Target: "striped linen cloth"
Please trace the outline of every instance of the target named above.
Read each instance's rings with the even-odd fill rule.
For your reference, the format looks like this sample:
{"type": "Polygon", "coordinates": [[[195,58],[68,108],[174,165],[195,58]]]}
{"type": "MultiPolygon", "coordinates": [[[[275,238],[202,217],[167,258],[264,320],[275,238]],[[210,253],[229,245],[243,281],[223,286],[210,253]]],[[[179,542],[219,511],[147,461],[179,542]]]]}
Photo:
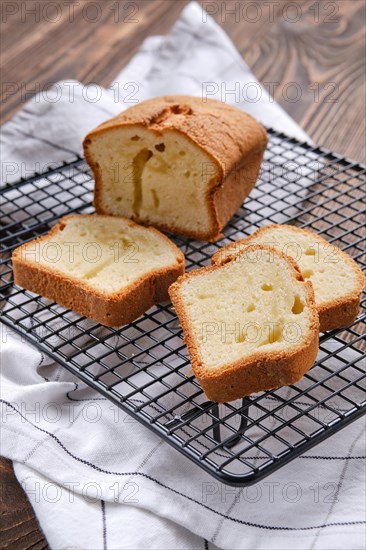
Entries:
{"type": "MultiPolygon", "coordinates": [[[[361,419],[256,485],[241,489],[222,485],[182,456],[163,441],[3,326],[1,355],[2,455],[13,460],[16,476],[26,492],[51,548],[60,549],[249,549],[360,549],[365,547],[365,481],[364,476],[365,422],[361,419]]],[[[12,182],[52,163],[68,159],[81,152],[81,141],[87,131],[135,102],[158,95],[177,93],[201,95],[203,86],[209,95],[243,107],[267,125],[304,140],[308,137],[267,94],[257,82],[224,32],[195,2],[185,8],[169,36],[148,38],[138,53],[107,89],[84,87],[76,81],[65,81],[54,86],[53,102],[41,94],[32,99],[2,130],[1,143],[3,181],[12,182]],[[232,94],[222,97],[222,91],[235,90],[236,82],[241,87],[254,82],[261,99],[254,102],[232,94]]]]}

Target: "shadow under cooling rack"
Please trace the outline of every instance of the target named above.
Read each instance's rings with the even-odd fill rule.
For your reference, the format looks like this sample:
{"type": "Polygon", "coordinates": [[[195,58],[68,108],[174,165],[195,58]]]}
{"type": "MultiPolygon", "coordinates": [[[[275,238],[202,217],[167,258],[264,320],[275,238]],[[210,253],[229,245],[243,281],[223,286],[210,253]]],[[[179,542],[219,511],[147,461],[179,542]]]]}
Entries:
{"type": "MultiPolygon", "coordinates": [[[[295,385],[253,395],[246,399],[222,405],[208,401],[192,374],[177,317],[169,303],[156,306],[130,325],[117,329],[105,327],[30,292],[15,286],[12,281],[11,252],[16,246],[48,231],[59,217],[74,212],[92,213],[93,180],[85,161],[78,159],[3,189],[1,193],[4,214],[1,227],[1,257],[2,321],[20,333],[45,353],[163,438],[198,465],[223,482],[234,485],[246,485],[257,481],[339,430],[365,412],[365,313],[361,314],[351,327],[321,335],[318,358],[313,368],[295,385]]],[[[364,225],[366,168],[352,161],[269,130],[270,141],[257,186],[225,229],[223,238],[214,244],[171,237],[186,255],[187,270],[207,265],[213,253],[223,245],[252,233],[256,228],[269,223],[289,223],[315,231],[350,254],[361,266],[365,268],[364,225]]]]}

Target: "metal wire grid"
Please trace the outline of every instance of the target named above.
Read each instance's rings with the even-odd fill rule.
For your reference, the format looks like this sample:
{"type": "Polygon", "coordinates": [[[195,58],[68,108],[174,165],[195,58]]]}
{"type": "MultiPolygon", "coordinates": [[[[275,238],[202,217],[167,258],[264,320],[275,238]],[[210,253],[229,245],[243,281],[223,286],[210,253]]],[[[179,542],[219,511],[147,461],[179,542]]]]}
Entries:
{"type": "MultiPolygon", "coordinates": [[[[2,321],[17,331],[85,382],[161,436],[200,466],[225,483],[236,485],[246,485],[257,481],[321,441],[365,412],[365,368],[364,314],[349,328],[321,335],[318,359],[313,368],[295,385],[255,395],[241,401],[220,405],[207,400],[191,371],[177,318],[169,303],[156,306],[130,325],[119,329],[107,328],[13,285],[10,255],[14,247],[48,231],[60,216],[73,212],[91,213],[93,181],[86,163],[80,158],[4,189],[2,195],[4,213],[1,232],[1,284],[4,295],[2,321]]],[[[246,235],[261,225],[285,222],[312,229],[345,250],[365,268],[364,235],[365,167],[320,148],[315,148],[270,130],[270,142],[257,186],[226,228],[224,238],[214,244],[173,238],[185,253],[188,270],[208,264],[213,253],[222,245],[246,235]]]]}

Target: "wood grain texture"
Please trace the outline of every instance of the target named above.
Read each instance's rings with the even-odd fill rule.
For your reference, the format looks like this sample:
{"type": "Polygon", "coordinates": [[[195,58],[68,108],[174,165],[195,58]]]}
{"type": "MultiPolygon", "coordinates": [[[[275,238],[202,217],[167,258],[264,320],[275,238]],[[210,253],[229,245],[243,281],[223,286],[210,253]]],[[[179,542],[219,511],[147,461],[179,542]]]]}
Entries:
{"type": "MultiPolygon", "coordinates": [[[[239,1],[200,1],[227,32],[255,74],[283,107],[309,134],[317,143],[364,162],[366,158],[364,139],[365,131],[365,17],[366,3],[362,0],[313,0],[239,1]]],[[[111,0],[75,0],[67,10],[64,2],[50,2],[46,0],[27,0],[25,10],[21,1],[5,0],[1,3],[2,47],[2,121],[8,120],[20,106],[38,90],[43,90],[59,79],[76,79],[86,84],[93,82],[106,86],[136,52],[144,39],[151,34],[163,34],[167,32],[188,0],[137,0],[132,2],[111,0]],[[13,6],[14,14],[9,13],[9,5],[13,6]],[[96,11],[94,4],[99,4],[100,10],[96,11]],[[60,4],[59,10],[51,6],[60,4]]]]}
{"type": "Polygon", "coordinates": [[[65,9],[66,2],[50,2],[46,0],[26,0],[26,10],[21,8],[24,2],[8,2],[20,8],[13,16],[5,14],[6,1],[1,4],[2,22],[2,52],[1,68],[2,74],[2,121],[9,119],[25,100],[29,99],[37,90],[43,91],[52,83],[62,79],[76,79],[86,84],[95,82],[106,87],[136,52],[145,38],[150,35],[166,33],[172,25],[187,1],[156,0],[152,2],[140,0],[127,1],[105,0],[94,1],[80,0],[73,2],[73,10],[65,9]],[[60,5],[59,11],[46,8],[52,4],[60,5]],[[99,12],[95,9],[94,5],[99,5],[99,12]],[[34,25],[36,16],[40,20],[34,25]],[[23,32],[19,38],[19,29],[23,32]]]}
{"type": "Polygon", "coordinates": [[[335,151],[364,162],[366,157],[365,142],[365,109],[366,101],[365,74],[366,48],[365,24],[366,2],[356,0],[339,2],[298,2],[299,11],[286,9],[287,1],[279,11],[269,33],[264,33],[260,39],[243,45],[240,51],[260,81],[274,83],[274,98],[305,130],[315,142],[335,151]],[[287,20],[298,17],[298,21],[292,23],[287,20]]]}
{"type": "Polygon", "coordinates": [[[2,458],[0,461],[0,517],[1,523],[0,534],[0,548],[14,550],[27,548],[31,548],[35,550],[42,550],[49,547],[40,529],[31,507],[23,490],[16,480],[11,462],[2,458]]]}
{"type": "MultiPolygon", "coordinates": [[[[262,81],[275,99],[309,134],[316,142],[347,156],[366,162],[365,139],[365,15],[366,3],[362,0],[278,0],[208,1],[200,1],[229,35],[258,79],[262,81]]],[[[134,54],[148,35],[167,33],[188,0],[135,0],[131,2],[120,0],[75,0],[66,7],[64,1],[32,0],[1,0],[1,122],[9,120],[22,104],[36,92],[61,79],[76,79],[86,84],[94,82],[107,86],[134,54]],[[89,4],[99,4],[100,9],[97,13],[89,4]]],[[[47,544],[39,528],[30,505],[15,479],[10,462],[0,459],[1,490],[0,500],[1,530],[1,548],[47,548],[47,544]]]]}

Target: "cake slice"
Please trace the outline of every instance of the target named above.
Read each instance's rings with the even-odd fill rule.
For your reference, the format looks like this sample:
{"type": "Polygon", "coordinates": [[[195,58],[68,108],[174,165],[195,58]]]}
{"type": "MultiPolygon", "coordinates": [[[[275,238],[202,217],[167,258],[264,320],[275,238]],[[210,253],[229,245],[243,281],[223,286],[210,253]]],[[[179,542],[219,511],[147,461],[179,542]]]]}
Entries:
{"type": "Polygon", "coordinates": [[[95,180],[94,204],[98,213],[125,216],[145,225],[151,225],[162,230],[204,240],[216,240],[223,227],[241,205],[256,183],[267,142],[267,132],[253,117],[236,108],[215,100],[178,95],[154,98],[135,105],[91,131],[84,139],[84,155],[93,171],[95,180]]]}
{"type": "Polygon", "coordinates": [[[267,390],[294,383],[313,365],[317,354],[319,326],[312,285],[304,281],[296,265],[290,258],[273,248],[255,244],[237,257],[220,264],[196,270],[182,276],[168,290],[182,327],[193,370],[208,398],[218,402],[231,401],[258,391],[267,390]]]}
{"type": "Polygon", "coordinates": [[[219,250],[212,258],[212,263],[217,265],[236,255],[255,242],[275,247],[293,258],[297,263],[304,278],[308,280],[313,284],[320,325],[321,332],[344,327],[351,324],[359,313],[361,294],[365,285],[365,278],[363,272],[350,256],[318,235],[310,231],[287,225],[269,225],[259,229],[248,238],[233,243],[219,250]]]}
{"type": "Polygon", "coordinates": [[[180,275],[184,272],[184,255],[168,238],[153,228],[142,227],[127,219],[109,216],[89,215],[71,215],[61,219],[55,227],[46,235],[29,242],[15,249],[12,256],[14,282],[18,285],[53,300],[66,307],[107,326],[119,326],[133,321],[153,305],[169,298],[168,287],[180,275]]]}

